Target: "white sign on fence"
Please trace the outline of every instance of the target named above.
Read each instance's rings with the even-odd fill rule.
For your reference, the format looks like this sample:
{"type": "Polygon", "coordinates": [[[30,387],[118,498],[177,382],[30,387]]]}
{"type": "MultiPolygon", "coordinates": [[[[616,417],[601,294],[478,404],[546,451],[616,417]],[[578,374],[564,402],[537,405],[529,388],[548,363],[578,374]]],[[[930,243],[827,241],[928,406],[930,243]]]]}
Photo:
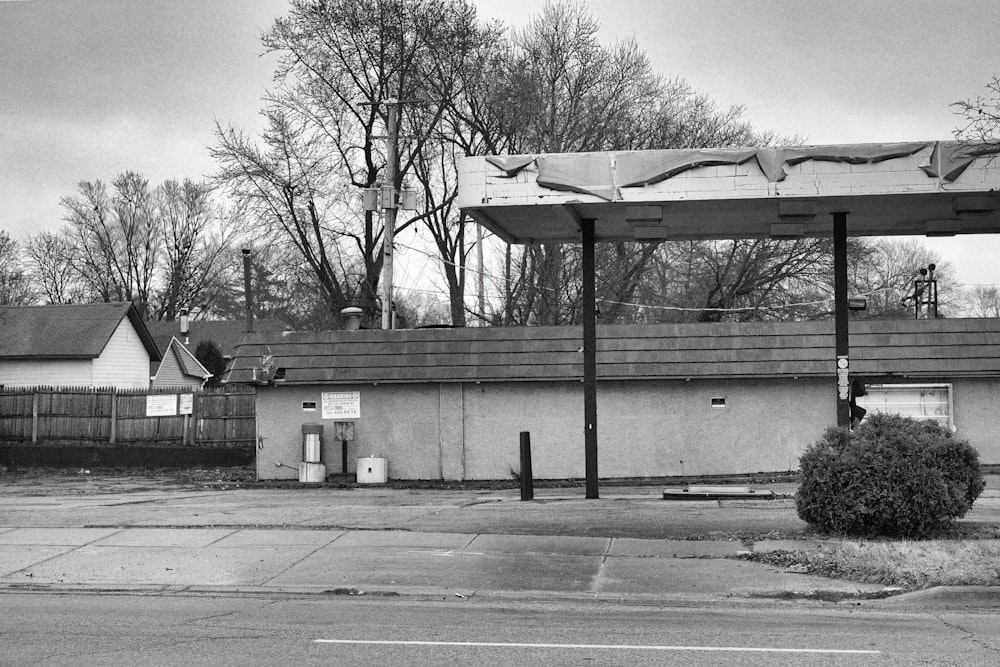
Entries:
{"type": "Polygon", "coordinates": [[[360,392],[324,392],[322,395],[322,419],[360,419],[360,392]]]}
{"type": "Polygon", "coordinates": [[[194,394],[182,394],[178,396],[179,406],[178,412],[182,415],[189,415],[193,414],[194,394]]]}
{"type": "Polygon", "coordinates": [[[146,396],[146,416],[150,417],[173,416],[178,414],[177,409],[177,395],[173,394],[155,394],[146,396]]]}

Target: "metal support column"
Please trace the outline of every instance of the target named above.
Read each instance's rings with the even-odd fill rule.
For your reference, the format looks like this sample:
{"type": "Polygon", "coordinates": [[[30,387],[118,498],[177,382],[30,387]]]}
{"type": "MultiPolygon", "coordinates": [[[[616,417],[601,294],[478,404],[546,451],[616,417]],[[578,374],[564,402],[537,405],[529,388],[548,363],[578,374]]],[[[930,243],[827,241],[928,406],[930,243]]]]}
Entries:
{"type": "Polygon", "coordinates": [[[595,247],[594,228],[594,219],[580,219],[582,233],[583,255],[582,259],[583,301],[583,349],[585,446],[586,499],[599,499],[598,470],[597,402],[596,333],[595,247]]]}
{"type": "Polygon", "coordinates": [[[837,386],[837,427],[850,427],[851,422],[850,413],[849,341],[848,273],[847,260],[847,212],[834,212],[833,217],[835,328],[835,343],[837,386]]]}

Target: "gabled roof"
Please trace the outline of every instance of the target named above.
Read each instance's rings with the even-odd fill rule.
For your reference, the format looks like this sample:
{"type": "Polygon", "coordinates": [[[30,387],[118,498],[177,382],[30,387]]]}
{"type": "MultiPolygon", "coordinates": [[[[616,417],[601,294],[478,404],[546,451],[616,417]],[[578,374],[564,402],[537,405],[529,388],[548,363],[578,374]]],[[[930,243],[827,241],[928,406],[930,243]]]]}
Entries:
{"type": "MultiPolygon", "coordinates": [[[[225,382],[248,382],[274,374],[283,384],[330,384],[536,380],[582,380],[581,327],[498,327],[476,328],[269,334],[257,334],[240,346],[225,382]],[[271,374],[261,374],[262,361],[271,367],[271,374]]],[[[602,380],[797,377],[835,377],[834,325],[832,321],[755,323],[624,325],[598,326],[597,351],[598,377],[602,380]]],[[[1000,319],[856,320],[850,324],[851,372],[868,376],[949,377],[1000,376],[1000,319]]]]}
{"type": "Polygon", "coordinates": [[[165,361],[171,353],[174,355],[181,371],[184,375],[198,378],[202,380],[206,380],[214,375],[199,362],[192,352],[183,345],[178,339],[174,337],[169,342],[164,352],[163,357],[165,361]]]}
{"type": "MultiPolygon", "coordinates": [[[[193,350],[202,341],[211,341],[217,344],[225,357],[231,357],[242,338],[247,335],[247,320],[199,320],[189,321],[188,344],[184,345],[184,337],[180,330],[180,320],[168,321],[164,320],[147,322],[147,325],[159,349],[165,352],[172,338],[176,337],[183,346],[193,350]]],[[[274,319],[254,319],[254,332],[279,332],[289,328],[282,321],[274,319]]]]}
{"type": "Polygon", "coordinates": [[[127,317],[139,336],[152,361],[161,360],[161,354],[140,315],[131,303],[101,303],[36,306],[0,306],[0,359],[93,359],[99,356],[122,321],[127,317]]]}

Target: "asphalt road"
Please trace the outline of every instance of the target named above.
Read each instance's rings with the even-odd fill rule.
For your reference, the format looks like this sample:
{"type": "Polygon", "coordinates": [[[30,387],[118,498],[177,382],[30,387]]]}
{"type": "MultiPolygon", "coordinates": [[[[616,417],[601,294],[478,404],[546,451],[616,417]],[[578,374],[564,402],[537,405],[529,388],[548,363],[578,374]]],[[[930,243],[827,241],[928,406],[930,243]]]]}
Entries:
{"type": "Polygon", "coordinates": [[[313,665],[524,665],[535,664],[558,665],[995,665],[1000,655],[1000,616],[987,612],[908,613],[880,610],[833,608],[816,605],[720,605],[668,606],[561,601],[557,603],[447,599],[360,599],[331,596],[108,595],[8,593],[0,597],[0,663],[7,665],[313,665]]]}

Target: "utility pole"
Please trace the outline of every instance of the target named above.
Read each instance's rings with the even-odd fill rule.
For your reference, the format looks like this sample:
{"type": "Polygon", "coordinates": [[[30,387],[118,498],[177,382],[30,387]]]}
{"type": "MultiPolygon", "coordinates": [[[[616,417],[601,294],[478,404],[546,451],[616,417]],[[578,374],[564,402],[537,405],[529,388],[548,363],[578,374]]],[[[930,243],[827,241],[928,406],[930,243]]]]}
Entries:
{"type": "Polygon", "coordinates": [[[382,209],[383,213],[382,327],[384,329],[393,329],[393,282],[394,240],[397,212],[399,208],[417,210],[417,191],[410,189],[399,190],[396,182],[399,178],[399,157],[398,153],[399,131],[399,121],[403,104],[414,102],[395,99],[362,103],[376,105],[381,104],[387,106],[387,144],[386,151],[387,157],[383,180],[373,187],[365,188],[362,195],[363,207],[366,212],[373,212],[382,209]]]}
{"type": "Polygon", "coordinates": [[[395,183],[398,170],[398,121],[401,102],[395,99],[383,101],[387,106],[388,117],[387,128],[387,160],[384,183],[381,189],[382,206],[384,210],[384,234],[382,327],[385,330],[393,328],[393,303],[392,299],[393,287],[393,248],[396,217],[398,202],[398,191],[395,183]]]}

